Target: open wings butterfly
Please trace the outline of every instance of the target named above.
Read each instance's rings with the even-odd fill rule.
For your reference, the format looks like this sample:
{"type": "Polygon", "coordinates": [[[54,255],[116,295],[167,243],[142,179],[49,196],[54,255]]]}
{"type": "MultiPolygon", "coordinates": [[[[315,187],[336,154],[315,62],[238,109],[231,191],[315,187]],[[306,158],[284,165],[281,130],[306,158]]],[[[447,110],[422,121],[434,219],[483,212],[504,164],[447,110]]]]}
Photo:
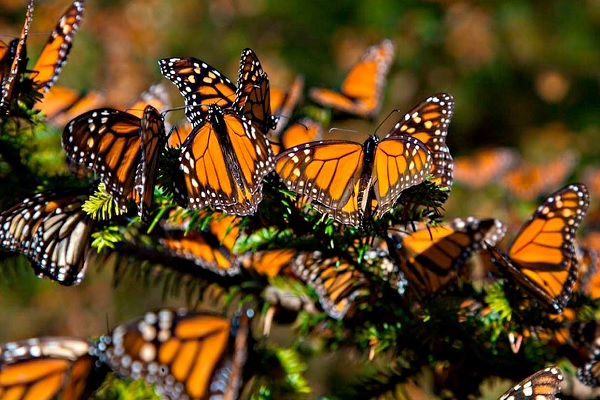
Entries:
{"type": "Polygon", "coordinates": [[[230,84],[215,70],[205,64],[196,64],[191,70],[176,68],[182,59],[160,60],[163,74],[174,81],[186,98],[187,114],[194,128],[181,147],[179,170],[174,173],[175,199],[182,207],[193,209],[212,206],[229,213],[244,215],[253,214],[262,198],[262,179],[274,169],[273,153],[265,132],[271,124],[268,79],[253,51],[247,48],[242,54],[238,83],[235,98],[231,104],[228,97],[222,97],[223,93],[231,89],[230,84]],[[178,71],[181,77],[170,72],[165,72],[164,68],[178,71]],[[186,87],[193,93],[187,93],[186,87]]]}
{"type": "Polygon", "coordinates": [[[122,209],[126,211],[126,203],[128,199],[134,200],[138,206],[138,214],[147,221],[152,204],[159,153],[166,143],[163,118],[153,106],[147,106],[141,119],[129,113],[107,108],[90,111],[77,117],[66,126],[62,138],[62,146],[71,162],[97,174],[106,185],[108,191],[122,209]]]}
{"type": "Polygon", "coordinates": [[[459,276],[462,268],[469,259],[473,252],[484,248],[488,245],[494,245],[501,240],[506,231],[505,225],[494,219],[479,220],[471,217],[465,219],[455,219],[452,223],[418,229],[413,232],[404,232],[396,227],[392,227],[388,231],[390,253],[395,256],[398,265],[408,281],[409,287],[425,293],[434,293],[459,276]]]}
{"type": "Polygon", "coordinates": [[[23,254],[29,259],[37,275],[47,277],[64,285],[70,285],[79,284],[84,277],[88,261],[88,254],[90,250],[90,238],[93,222],[81,207],[83,203],[88,197],[89,188],[67,190],[60,192],[48,191],[20,201],[0,214],[0,245],[11,251],[15,251],[23,254]]]}
{"type": "Polygon", "coordinates": [[[296,146],[277,155],[275,169],[288,189],[311,199],[316,209],[345,224],[360,225],[374,210],[379,217],[391,209],[403,190],[423,182],[429,174],[433,175],[434,181],[444,188],[452,184],[452,168],[451,157],[445,142],[449,122],[452,115],[454,103],[452,97],[446,94],[438,94],[429,97],[403,117],[381,142],[376,136],[370,137],[363,145],[349,141],[319,141],[296,146]],[[373,210],[372,199],[377,203],[373,210]]]}
{"type": "Polygon", "coordinates": [[[168,399],[209,399],[217,398],[236,399],[242,382],[242,371],[247,358],[248,344],[251,334],[249,330],[249,321],[253,312],[248,309],[243,310],[232,322],[221,316],[204,312],[189,312],[182,310],[165,310],[155,312],[147,312],[143,318],[115,327],[109,336],[101,337],[97,345],[99,358],[122,378],[138,379],[142,378],[153,384],[158,393],[168,399]]]}
{"type": "Polygon", "coordinates": [[[90,394],[95,390],[105,377],[106,371],[96,365],[96,358],[90,353],[91,347],[87,340],[65,337],[43,337],[0,344],[0,400],[17,399],[46,399],[79,400],[88,399],[90,394]]]}
{"type": "Polygon", "coordinates": [[[560,313],[569,299],[577,276],[578,264],[575,254],[574,243],[576,232],[589,206],[589,198],[586,186],[582,184],[570,184],[547,197],[521,229],[509,248],[508,254],[503,254],[494,246],[489,247],[492,259],[499,269],[508,271],[525,289],[553,311],[560,313]]]}
{"type": "Polygon", "coordinates": [[[359,60],[348,73],[342,84],[339,92],[328,89],[316,88],[311,89],[310,96],[313,100],[325,107],[330,107],[351,114],[367,118],[375,118],[381,107],[383,92],[387,74],[393,62],[394,54],[394,45],[390,40],[386,39],[381,42],[368,48],[359,60]]]}

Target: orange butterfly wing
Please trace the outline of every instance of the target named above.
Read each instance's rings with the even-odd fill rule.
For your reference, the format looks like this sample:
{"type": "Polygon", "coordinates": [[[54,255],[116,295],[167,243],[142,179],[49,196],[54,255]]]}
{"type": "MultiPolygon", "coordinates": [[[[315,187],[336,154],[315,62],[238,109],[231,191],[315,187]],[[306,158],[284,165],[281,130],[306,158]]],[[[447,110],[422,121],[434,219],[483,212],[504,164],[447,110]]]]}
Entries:
{"type": "Polygon", "coordinates": [[[46,93],[42,101],[37,104],[38,109],[44,113],[48,122],[56,126],[63,126],[79,115],[97,108],[101,106],[105,101],[103,93],[95,91],[85,93],[64,87],[53,85],[46,93]]]}
{"type": "Polygon", "coordinates": [[[225,112],[217,105],[209,105],[205,123],[194,130],[186,140],[181,149],[180,169],[175,178],[175,189],[176,199],[182,207],[197,209],[207,206],[214,206],[228,213],[247,215],[254,213],[258,204],[262,199],[262,179],[273,169],[272,150],[266,137],[245,118],[229,112],[225,112]]]}
{"type": "Polygon", "coordinates": [[[461,184],[467,187],[474,188],[481,188],[492,183],[502,176],[515,165],[519,157],[515,150],[508,148],[492,148],[488,149],[481,149],[470,156],[465,156],[454,158],[454,179],[461,184]]]}
{"type": "Polygon", "coordinates": [[[327,89],[311,89],[309,95],[316,102],[326,107],[330,107],[347,113],[369,118],[374,118],[380,110],[386,78],[393,61],[394,53],[394,47],[392,42],[387,39],[376,45],[369,47],[355,66],[349,71],[340,88],[340,93],[327,89]]]}
{"type": "Polygon", "coordinates": [[[444,93],[440,93],[431,96],[424,100],[405,115],[392,129],[385,138],[400,136],[404,135],[413,137],[424,143],[431,152],[433,159],[433,163],[431,167],[432,181],[439,185],[440,187],[450,189],[453,181],[453,164],[452,157],[446,143],[446,139],[448,132],[448,127],[454,111],[454,101],[451,95],[444,93]]]}
{"type": "Polygon", "coordinates": [[[508,255],[501,254],[494,246],[489,249],[496,264],[506,269],[532,294],[559,314],[569,300],[577,274],[578,265],[575,255],[574,242],[577,229],[589,207],[589,198],[587,188],[582,184],[571,184],[550,195],[538,208],[532,216],[523,226],[510,246],[508,255]]]}
{"type": "Polygon", "coordinates": [[[500,221],[492,219],[478,220],[471,217],[465,219],[456,219],[451,223],[417,230],[410,233],[404,233],[397,228],[388,229],[388,235],[391,240],[390,248],[397,259],[397,263],[411,286],[424,293],[434,293],[458,277],[461,269],[468,260],[473,252],[484,248],[489,245],[494,245],[505,235],[506,227],[500,221]]]}
{"type": "Polygon", "coordinates": [[[41,92],[44,93],[48,91],[56,80],[65,62],[72,45],[73,37],[78,28],[83,17],[84,9],[84,0],[79,1],[75,1],[60,18],[58,23],[52,32],[49,39],[32,70],[38,73],[34,75],[34,79],[41,87],[41,92]]]}
{"type": "Polygon", "coordinates": [[[11,101],[13,97],[13,93],[16,83],[19,81],[21,73],[26,67],[27,58],[26,51],[26,42],[30,27],[33,17],[34,1],[30,0],[28,4],[24,25],[19,39],[15,39],[9,44],[8,49],[2,60],[2,74],[0,77],[0,123],[9,114],[11,101]],[[6,68],[10,65],[10,68],[6,68]]]}
{"type": "Polygon", "coordinates": [[[96,389],[106,374],[95,367],[95,358],[89,355],[90,345],[86,340],[64,337],[45,337],[0,344],[0,399],[43,399],[56,398],[72,400],[85,399],[96,389]]]}
{"type": "Polygon", "coordinates": [[[530,399],[553,400],[557,399],[556,394],[560,393],[560,387],[564,377],[562,372],[558,367],[548,367],[535,373],[516,385],[501,396],[499,400],[523,400],[530,399]]]}
{"type": "Polygon", "coordinates": [[[275,170],[288,188],[300,195],[312,199],[314,207],[324,213],[328,213],[330,217],[344,223],[358,224],[358,185],[362,173],[364,153],[362,144],[348,141],[321,141],[304,144],[285,151],[279,154],[276,161],[275,170]]]}
{"type": "Polygon", "coordinates": [[[208,110],[208,105],[214,104],[224,108],[231,107],[236,97],[236,87],[229,79],[222,75],[219,71],[202,61],[194,58],[171,58],[159,60],[161,74],[175,84],[178,89],[185,100],[186,112],[186,116],[194,127],[201,125],[208,110]]]}
{"type": "Polygon", "coordinates": [[[305,117],[298,120],[288,126],[281,134],[279,141],[284,149],[288,149],[303,144],[314,141],[320,141],[323,137],[323,127],[320,123],[309,118],[305,117]]]}
{"type": "Polygon", "coordinates": [[[344,318],[353,305],[356,298],[368,294],[367,281],[363,274],[348,263],[336,257],[323,259],[321,252],[302,253],[292,260],[292,271],[301,279],[314,289],[318,295],[320,304],[330,317],[338,320],[344,318]]]}

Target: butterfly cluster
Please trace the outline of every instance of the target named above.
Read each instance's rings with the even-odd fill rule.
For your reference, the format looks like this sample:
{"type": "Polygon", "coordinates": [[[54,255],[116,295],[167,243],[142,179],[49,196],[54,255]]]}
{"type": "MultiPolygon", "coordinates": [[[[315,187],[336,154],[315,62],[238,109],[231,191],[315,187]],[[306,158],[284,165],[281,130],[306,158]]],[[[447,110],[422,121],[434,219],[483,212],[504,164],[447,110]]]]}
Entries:
{"type": "MultiPolygon", "coordinates": [[[[146,379],[164,398],[236,398],[248,376],[243,372],[253,339],[249,326],[252,310],[269,309],[263,332],[268,333],[277,310],[305,311],[329,322],[350,323],[368,339],[372,356],[390,346],[383,338],[398,342],[413,331],[402,326],[426,326],[437,307],[455,307],[455,316],[464,326],[498,312],[498,302],[518,311],[531,310],[564,329],[578,326],[571,315],[581,296],[593,293],[598,255],[576,236],[591,202],[586,184],[572,183],[560,188],[551,180],[536,188],[512,172],[517,158],[508,148],[480,153],[472,159],[453,159],[446,141],[456,102],[448,92],[429,95],[398,119],[385,135],[372,134],[363,142],[326,138],[325,121],[316,121],[301,107],[305,81],[299,75],[284,92],[271,87],[268,75],[253,49],[242,49],[236,83],[205,61],[190,56],[159,59],[159,72],[181,93],[186,119],[169,122],[168,85],[154,85],[127,108],[105,104],[99,91],[85,94],[54,86],[83,16],[84,1],[75,1],[62,16],[35,65],[29,69],[25,49],[34,9],[30,0],[21,37],[0,47],[1,81],[0,124],[22,119],[29,109],[37,108],[47,123],[62,127],[61,146],[70,171],[81,188],[56,188],[38,192],[0,211],[0,246],[28,257],[36,274],[67,286],[80,284],[94,262],[130,257],[160,265],[165,269],[214,285],[251,298],[258,306],[246,307],[233,321],[215,314],[168,310],[150,312],[134,322],[120,326],[96,340],[50,337],[0,344],[0,399],[27,392],[34,397],[40,385],[50,398],[85,398],[110,369],[121,378],[146,379]],[[467,216],[443,222],[442,211],[454,182],[478,189],[496,178],[515,191],[518,185],[532,189],[520,197],[545,196],[504,251],[501,243],[509,228],[500,218],[467,216]],[[114,217],[98,218],[100,209],[114,210],[114,217]],[[95,254],[103,247],[111,247],[107,254],[95,254]],[[398,308],[408,319],[398,319],[398,308]]],[[[394,44],[387,39],[368,48],[348,73],[338,91],[313,87],[307,94],[313,107],[332,108],[334,117],[377,119],[382,108],[387,76],[394,62],[394,44]]],[[[554,398],[564,377],[557,367],[547,367],[509,390],[503,398],[554,398]]],[[[485,325],[495,327],[494,341],[508,336],[512,352],[518,353],[522,337],[538,339],[549,332],[517,315],[485,325]]],[[[598,350],[588,340],[584,346],[589,360],[577,373],[582,382],[599,387],[598,350]]],[[[563,180],[569,168],[556,164],[563,180]]],[[[577,339],[569,332],[562,346],[577,339]]]]}

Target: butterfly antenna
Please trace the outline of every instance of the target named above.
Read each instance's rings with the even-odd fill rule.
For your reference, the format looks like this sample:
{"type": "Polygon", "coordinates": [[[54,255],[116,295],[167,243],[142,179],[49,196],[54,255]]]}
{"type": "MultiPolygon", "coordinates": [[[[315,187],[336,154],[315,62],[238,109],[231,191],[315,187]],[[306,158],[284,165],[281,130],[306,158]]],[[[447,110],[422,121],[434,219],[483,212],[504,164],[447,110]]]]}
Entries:
{"type": "Polygon", "coordinates": [[[174,111],[184,110],[187,107],[185,106],[181,106],[177,107],[172,107],[165,110],[161,112],[161,116],[164,118],[165,118],[167,113],[174,111]]]}
{"type": "Polygon", "coordinates": [[[360,133],[360,131],[351,129],[345,129],[333,127],[331,127],[328,131],[328,133],[339,132],[345,132],[356,133],[360,133]]]}
{"type": "Polygon", "coordinates": [[[374,134],[377,134],[378,131],[384,123],[386,123],[391,116],[396,113],[399,113],[400,111],[399,109],[395,109],[391,111],[390,111],[386,117],[379,123],[374,132],[374,134]]]}

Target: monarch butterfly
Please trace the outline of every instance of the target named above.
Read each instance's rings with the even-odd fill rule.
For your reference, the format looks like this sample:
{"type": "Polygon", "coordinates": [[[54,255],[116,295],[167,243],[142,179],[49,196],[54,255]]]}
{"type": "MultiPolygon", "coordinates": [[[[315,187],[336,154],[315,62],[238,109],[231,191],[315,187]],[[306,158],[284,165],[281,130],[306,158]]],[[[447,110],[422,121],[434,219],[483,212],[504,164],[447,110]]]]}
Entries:
{"type": "Polygon", "coordinates": [[[179,399],[183,398],[196,399],[221,398],[236,399],[242,382],[242,371],[247,358],[247,345],[250,338],[249,321],[253,314],[252,309],[244,309],[232,322],[221,316],[204,312],[189,312],[183,309],[145,313],[144,317],[114,328],[110,335],[99,338],[97,346],[99,358],[121,377],[134,379],[143,378],[149,383],[153,383],[157,393],[169,399],[179,399]]]}
{"type": "Polygon", "coordinates": [[[191,92],[186,99],[186,113],[194,128],[181,147],[180,170],[174,174],[175,199],[182,207],[197,209],[207,206],[212,206],[231,214],[244,215],[253,214],[262,198],[262,179],[274,169],[273,153],[263,127],[269,125],[267,113],[270,108],[268,79],[253,51],[247,48],[242,54],[237,93],[231,106],[224,108],[219,104],[227,105],[230,100],[221,96],[231,86],[217,71],[204,64],[194,62],[193,72],[189,72],[180,65],[181,59],[161,60],[162,74],[175,82],[183,93],[191,92]],[[204,85],[191,86],[192,82],[204,82],[204,85]],[[173,75],[172,69],[186,76],[173,75]],[[206,106],[206,101],[216,101],[206,106]]]}
{"type": "Polygon", "coordinates": [[[571,152],[566,153],[548,162],[541,164],[523,162],[505,174],[501,181],[502,185],[518,199],[531,200],[552,188],[562,184],[571,173],[577,164],[577,156],[571,152]]]}
{"type": "Polygon", "coordinates": [[[280,135],[279,142],[282,145],[283,149],[289,149],[299,145],[313,141],[317,141],[323,139],[323,126],[318,122],[307,117],[304,117],[289,125],[280,135]]]}
{"type": "Polygon", "coordinates": [[[370,46],[348,73],[342,84],[339,92],[327,89],[313,88],[309,94],[314,101],[325,107],[330,107],[343,112],[366,118],[375,118],[381,107],[383,92],[386,81],[386,77],[393,62],[394,56],[394,45],[390,40],[386,39],[376,45],[370,46]]]}
{"type": "Polygon", "coordinates": [[[89,243],[93,222],[80,207],[87,198],[88,188],[65,190],[61,192],[46,191],[20,201],[0,214],[0,245],[11,251],[15,251],[23,254],[29,259],[37,275],[47,277],[64,285],[70,285],[79,284],[84,277],[87,266],[90,247],[89,243]]]}
{"type": "Polygon", "coordinates": [[[62,399],[67,400],[88,399],[90,394],[97,388],[102,381],[106,372],[100,367],[96,367],[96,359],[91,353],[92,348],[87,340],[65,337],[44,337],[0,344],[0,399],[62,399]]]}
{"type": "Polygon", "coordinates": [[[470,156],[456,157],[454,160],[454,179],[465,186],[471,188],[481,188],[490,184],[502,176],[517,163],[519,157],[515,150],[507,148],[492,148],[488,149],[480,149],[470,156]]]}
{"type": "Polygon", "coordinates": [[[238,76],[238,88],[217,70],[206,63],[194,58],[174,58],[158,60],[162,75],[174,83],[184,98],[186,109],[186,116],[194,128],[198,127],[204,123],[209,110],[210,105],[217,106],[223,109],[232,108],[239,114],[254,122],[263,133],[275,127],[277,123],[277,119],[271,115],[270,92],[268,77],[264,71],[257,56],[252,50],[247,48],[242,51],[238,76]]]}
{"type": "Polygon", "coordinates": [[[506,269],[530,293],[555,312],[560,313],[570,298],[573,286],[577,276],[578,264],[575,256],[574,243],[576,231],[588,209],[589,199],[587,188],[582,184],[570,184],[547,197],[521,229],[510,246],[508,255],[500,253],[494,245],[489,247],[493,262],[501,269],[506,269]]]}
{"type": "Polygon", "coordinates": [[[147,106],[141,119],[129,113],[107,108],[93,110],[75,118],[66,126],[62,136],[62,146],[68,157],[72,162],[96,173],[106,185],[108,191],[122,210],[126,210],[127,199],[133,199],[138,206],[138,212],[143,221],[148,220],[153,200],[155,179],[157,171],[158,155],[166,142],[165,130],[162,116],[151,105],[147,106]]]}
{"type": "Polygon", "coordinates": [[[20,37],[11,41],[8,45],[0,42],[0,122],[3,122],[5,117],[7,117],[10,111],[10,104],[13,98],[13,92],[22,72],[26,67],[27,62],[26,49],[26,43],[28,34],[33,17],[34,0],[30,0],[28,4],[24,25],[20,37]]]}
{"type": "Polygon", "coordinates": [[[84,13],[84,0],[76,0],[72,4],[63,14],[51,34],[37,61],[33,68],[35,81],[39,86],[42,94],[47,92],[52,86],[56,80],[66,60],[72,46],[73,36],[78,29],[84,13]]]}
{"type": "Polygon", "coordinates": [[[380,216],[392,208],[403,190],[423,182],[428,174],[433,174],[435,182],[444,187],[450,187],[452,180],[452,163],[445,139],[454,104],[452,97],[446,94],[432,95],[422,102],[397,123],[383,140],[379,141],[378,136],[372,136],[363,144],[342,140],[312,142],[286,150],[277,156],[275,169],[289,190],[311,198],[316,209],[344,224],[361,225],[372,210],[371,199],[377,198],[376,216],[380,216]]]}
{"type": "Polygon", "coordinates": [[[299,101],[304,87],[304,77],[298,74],[286,92],[272,88],[270,94],[271,100],[271,115],[272,115],[279,119],[277,125],[273,131],[273,135],[276,137],[280,135],[291,117],[295,108],[299,101]]]}
{"type": "Polygon", "coordinates": [[[397,259],[397,263],[408,281],[416,290],[426,293],[434,293],[451,281],[457,278],[463,265],[467,262],[472,253],[489,245],[494,245],[501,240],[506,231],[506,225],[495,219],[478,220],[472,217],[465,219],[455,219],[451,223],[417,230],[410,233],[402,233],[397,227],[389,228],[388,234],[390,253],[397,259]]]}
{"type": "Polygon", "coordinates": [[[320,251],[309,253],[301,253],[291,261],[292,270],[296,276],[310,285],[315,291],[319,298],[319,302],[327,314],[332,318],[340,320],[344,318],[354,304],[355,299],[368,293],[367,287],[367,281],[363,274],[348,263],[337,257],[324,258],[320,251]]]}
{"type": "Polygon", "coordinates": [[[556,394],[560,392],[560,385],[564,378],[562,371],[558,367],[552,366],[539,371],[533,374],[513,387],[501,396],[498,400],[524,400],[528,399],[545,400],[550,400],[557,399],[556,394]]]}

